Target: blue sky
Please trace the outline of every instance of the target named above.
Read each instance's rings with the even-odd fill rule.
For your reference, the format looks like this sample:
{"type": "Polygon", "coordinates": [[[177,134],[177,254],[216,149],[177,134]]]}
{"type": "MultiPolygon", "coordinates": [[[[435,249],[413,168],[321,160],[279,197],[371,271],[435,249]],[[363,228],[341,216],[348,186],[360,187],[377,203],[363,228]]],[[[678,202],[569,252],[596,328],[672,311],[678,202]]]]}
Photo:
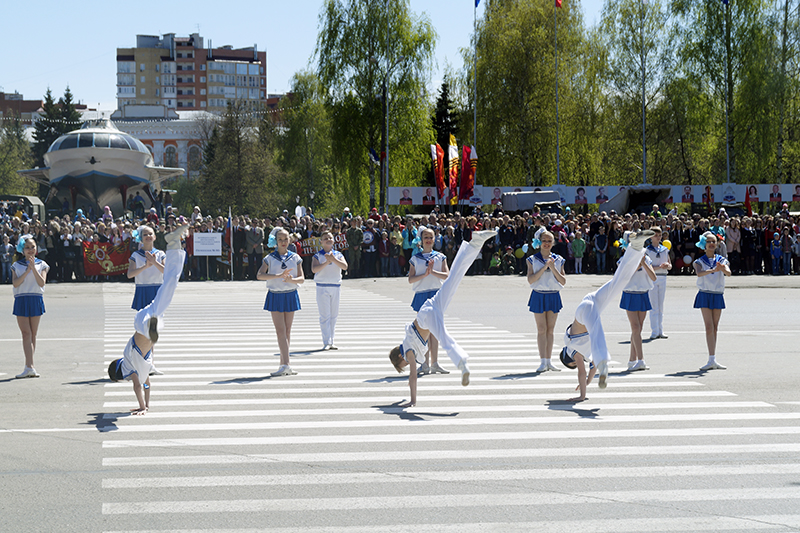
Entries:
{"type": "MultiPolygon", "coordinates": [[[[52,0],[40,0],[32,12],[30,4],[16,2],[4,7],[5,23],[0,36],[0,90],[7,93],[20,92],[28,99],[41,98],[49,85],[56,97],[61,96],[67,84],[81,102],[109,113],[116,108],[116,47],[134,47],[137,34],[159,35],[173,32],[183,37],[197,31],[215,47],[229,44],[236,48],[257,45],[259,50],[268,51],[268,89],[270,93],[286,93],[293,74],[307,66],[315,48],[321,0],[240,0],[230,4],[200,0],[192,2],[157,2],[150,0],[126,3],[91,0],[69,4],[52,0]]],[[[410,0],[411,9],[417,13],[426,12],[439,35],[436,53],[437,70],[432,74],[430,85],[435,91],[447,65],[458,69],[462,63],[459,50],[469,45],[474,13],[472,0],[410,0]]],[[[590,25],[599,20],[603,0],[577,0],[583,7],[586,21],[590,25]]],[[[482,4],[478,9],[478,17],[484,12],[482,4]]]]}

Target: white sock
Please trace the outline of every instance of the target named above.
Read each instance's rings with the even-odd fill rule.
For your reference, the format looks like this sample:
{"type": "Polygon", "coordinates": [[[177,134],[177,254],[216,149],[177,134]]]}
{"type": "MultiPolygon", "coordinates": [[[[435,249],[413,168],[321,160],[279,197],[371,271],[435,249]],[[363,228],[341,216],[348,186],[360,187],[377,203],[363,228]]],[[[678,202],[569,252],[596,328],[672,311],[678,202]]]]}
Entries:
{"type": "Polygon", "coordinates": [[[636,363],[636,361],[629,361],[628,364],[628,369],[631,369],[636,363]]]}
{"type": "Polygon", "coordinates": [[[708,363],[711,364],[715,363],[715,357],[714,355],[710,355],[709,358],[708,363]]]}

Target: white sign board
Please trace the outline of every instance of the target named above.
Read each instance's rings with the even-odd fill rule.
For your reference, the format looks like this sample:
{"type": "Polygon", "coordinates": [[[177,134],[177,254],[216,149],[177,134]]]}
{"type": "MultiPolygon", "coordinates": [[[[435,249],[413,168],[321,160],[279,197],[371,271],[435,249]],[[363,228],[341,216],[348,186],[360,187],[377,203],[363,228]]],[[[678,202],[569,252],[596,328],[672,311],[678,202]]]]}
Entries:
{"type": "Polygon", "coordinates": [[[193,233],[194,256],[222,256],[222,241],[223,233],[193,233]]]}

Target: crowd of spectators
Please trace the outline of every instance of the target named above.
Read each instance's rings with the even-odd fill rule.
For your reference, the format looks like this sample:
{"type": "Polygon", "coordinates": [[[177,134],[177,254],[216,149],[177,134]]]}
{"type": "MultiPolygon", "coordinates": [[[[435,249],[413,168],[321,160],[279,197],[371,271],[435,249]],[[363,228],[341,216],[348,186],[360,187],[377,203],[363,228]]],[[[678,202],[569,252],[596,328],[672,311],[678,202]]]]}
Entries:
{"type": "Polygon", "coordinates": [[[613,272],[621,252],[618,241],[626,230],[646,229],[658,224],[671,245],[672,274],[694,274],[690,262],[703,252],[694,245],[707,229],[722,238],[718,253],[729,258],[734,275],[783,275],[800,273],[800,219],[790,214],[785,203],[782,211],[774,215],[728,216],[723,207],[711,216],[654,207],[650,213],[624,213],[608,212],[549,214],[535,210],[507,215],[498,206],[490,213],[476,209],[465,217],[458,211],[446,214],[439,205],[428,215],[381,215],[375,208],[363,217],[348,210],[318,218],[307,208],[298,216],[285,211],[276,217],[233,216],[230,233],[226,233],[228,217],[203,215],[198,207],[184,217],[175,212],[170,204],[157,203],[146,212],[126,212],[126,216],[115,216],[107,207],[98,218],[88,217],[82,210],[44,220],[26,212],[22,203],[0,203],[2,250],[2,283],[10,283],[10,263],[21,257],[23,237],[30,234],[37,241],[38,257],[51,264],[50,281],[125,281],[126,276],[102,276],[88,279],[84,272],[82,244],[88,241],[123,245],[134,238],[140,224],[150,225],[156,232],[155,248],[165,249],[164,235],[184,219],[191,225],[185,244],[187,259],[183,277],[187,280],[230,280],[232,264],[234,280],[254,279],[263,258],[276,244],[270,239],[281,226],[290,232],[293,250],[303,253],[305,274],[311,279],[309,244],[327,230],[333,234],[337,249],[342,249],[350,266],[345,278],[406,276],[409,259],[419,245],[418,230],[425,225],[435,231],[434,249],[452,261],[462,242],[471,240],[472,231],[497,228],[498,236],[485,244],[467,275],[525,275],[525,258],[538,251],[532,246],[537,228],[546,227],[556,237],[553,252],[566,258],[566,273],[605,274],[613,272]],[[196,256],[193,247],[194,233],[225,233],[221,257],[196,256]]]}

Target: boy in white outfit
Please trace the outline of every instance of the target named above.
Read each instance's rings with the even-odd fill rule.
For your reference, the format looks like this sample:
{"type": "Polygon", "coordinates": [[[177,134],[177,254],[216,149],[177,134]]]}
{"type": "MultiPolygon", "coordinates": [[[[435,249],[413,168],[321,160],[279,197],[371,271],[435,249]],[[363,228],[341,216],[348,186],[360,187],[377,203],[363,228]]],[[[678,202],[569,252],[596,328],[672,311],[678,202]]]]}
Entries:
{"type": "Polygon", "coordinates": [[[166,235],[167,245],[166,259],[164,265],[164,280],[152,302],[136,313],[134,324],[135,331],[124,350],[124,357],[111,362],[108,368],[109,377],[113,381],[129,380],[133,383],[133,387],[138,403],[138,408],[131,409],[132,414],[145,415],[149,408],[150,386],[149,376],[153,369],[151,349],[158,339],[159,322],[171,302],[181,274],[185,259],[185,253],[181,248],[181,238],[188,233],[188,225],[182,225],[166,235]]]}
{"type": "Polygon", "coordinates": [[[653,231],[646,230],[636,233],[625,234],[629,243],[613,277],[596,291],[585,296],[576,309],[574,322],[567,328],[565,335],[565,345],[560,354],[562,363],[569,368],[578,368],[578,375],[580,396],[568,401],[583,401],[586,397],[586,388],[597,371],[599,375],[599,388],[603,389],[607,386],[609,354],[601,320],[602,311],[613,301],[618,301],[624,288],[638,269],[644,255],[643,246],[646,240],[654,235],[653,231]],[[585,362],[589,362],[592,366],[587,376],[585,362]]]}
{"type": "MultiPolygon", "coordinates": [[[[468,354],[456,342],[447,331],[444,324],[444,313],[451,301],[460,282],[478,255],[485,241],[496,236],[496,230],[473,231],[471,242],[463,242],[450,268],[450,273],[439,291],[422,305],[414,322],[406,325],[404,342],[390,351],[389,358],[396,370],[401,373],[407,365],[409,370],[410,401],[399,406],[402,407],[413,407],[416,403],[417,379],[417,365],[425,363],[425,355],[428,350],[428,340],[431,335],[435,336],[453,363],[462,372],[462,386],[468,386],[470,373],[467,365],[468,354]]],[[[429,262],[428,269],[433,269],[433,262],[429,262]]]]}
{"type": "Polygon", "coordinates": [[[668,271],[672,268],[669,258],[669,250],[661,243],[662,239],[662,229],[658,226],[654,226],[652,229],[656,234],[651,240],[651,244],[645,248],[645,254],[651,259],[656,278],[649,292],[649,296],[652,307],[650,312],[651,340],[667,338],[663,330],[663,318],[666,284],[668,271]]]}
{"type": "Polygon", "coordinates": [[[313,255],[311,267],[316,287],[316,298],[320,316],[320,324],[323,341],[323,350],[335,350],[339,349],[334,345],[334,335],[339,309],[342,272],[348,268],[348,263],[340,252],[333,249],[334,241],[332,233],[326,231],[320,236],[322,249],[313,255]]]}

